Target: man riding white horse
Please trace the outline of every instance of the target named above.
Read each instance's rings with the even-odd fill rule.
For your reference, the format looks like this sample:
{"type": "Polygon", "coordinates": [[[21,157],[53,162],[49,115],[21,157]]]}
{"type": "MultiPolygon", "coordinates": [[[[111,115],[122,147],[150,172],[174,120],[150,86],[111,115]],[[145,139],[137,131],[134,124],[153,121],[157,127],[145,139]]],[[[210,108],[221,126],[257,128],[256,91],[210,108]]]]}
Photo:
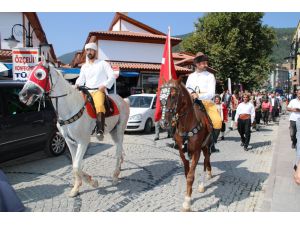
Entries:
{"type": "MultiPolygon", "coordinates": [[[[200,105],[200,109],[204,110],[208,115],[211,121],[210,123],[208,120],[207,126],[211,134],[213,131],[213,138],[215,143],[219,133],[222,126],[222,120],[218,112],[217,108],[212,99],[215,95],[216,80],[213,74],[207,71],[208,65],[208,57],[204,54],[199,51],[194,59],[194,63],[196,66],[195,72],[189,75],[186,83],[186,87],[190,93],[195,102],[200,105]]],[[[216,150],[213,143],[210,152],[215,152],[216,150]]]]}
{"type": "Polygon", "coordinates": [[[105,109],[104,104],[105,98],[105,94],[107,94],[107,88],[110,89],[113,85],[115,81],[113,71],[110,65],[106,61],[102,60],[98,60],[96,56],[97,50],[97,45],[94,43],[89,43],[85,45],[86,57],[86,62],[82,65],[79,77],[76,81],[76,87],[84,85],[88,88],[94,90],[90,90],[94,102],[97,115],[97,127],[96,136],[98,140],[102,141],[104,137],[105,115],[105,109]]]}

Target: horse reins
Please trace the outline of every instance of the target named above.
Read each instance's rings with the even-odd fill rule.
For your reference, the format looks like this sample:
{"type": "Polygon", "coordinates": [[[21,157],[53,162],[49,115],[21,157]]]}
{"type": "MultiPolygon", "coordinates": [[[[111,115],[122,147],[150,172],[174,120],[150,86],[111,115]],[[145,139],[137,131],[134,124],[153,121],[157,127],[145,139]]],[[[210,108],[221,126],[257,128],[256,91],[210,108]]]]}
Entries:
{"type": "Polygon", "coordinates": [[[55,111],[57,118],[58,122],[60,125],[61,126],[69,124],[74,122],[80,118],[83,114],[87,101],[86,100],[82,108],[74,115],[70,118],[66,120],[60,120],[58,114],[58,99],[64,97],[68,96],[71,92],[62,95],[54,96],[50,96],[51,91],[52,91],[58,82],[58,78],[54,86],[53,83],[52,76],[51,76],[49,67],[43,67],[47,69],[48,75],[47,75],[50,79],[51,87],[49,91],[49,92],[46,93],[49,98],[54,98],[55,100],[55,104],[56,106],[55,111]]]}

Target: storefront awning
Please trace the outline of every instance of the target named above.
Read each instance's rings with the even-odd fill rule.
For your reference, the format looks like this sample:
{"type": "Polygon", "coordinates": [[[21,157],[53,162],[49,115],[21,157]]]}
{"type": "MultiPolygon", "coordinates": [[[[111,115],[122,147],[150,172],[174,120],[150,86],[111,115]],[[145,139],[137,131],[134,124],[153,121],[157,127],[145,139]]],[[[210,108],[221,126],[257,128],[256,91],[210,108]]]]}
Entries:
{"type": "Polygon", "coordinates": [[[120,76],[127,77],[136,77],[140,75],[140,73],[139,72],[125,71],[121,71],[120,74],[120,76]]]}
{"type": "Polygon", "coordinates": [[[78,68],[59,68],[59,69],[63,74],[65,79],[68,80],[74,79],[78,77],[80,73],[80,69],[78,68]]]}
{"type": "Polygon", "coordinates": [[[0,61],[0,72],[2,72],[7,71],[12,69],[12,64],[8,63],[1,63],[0,61]]]}

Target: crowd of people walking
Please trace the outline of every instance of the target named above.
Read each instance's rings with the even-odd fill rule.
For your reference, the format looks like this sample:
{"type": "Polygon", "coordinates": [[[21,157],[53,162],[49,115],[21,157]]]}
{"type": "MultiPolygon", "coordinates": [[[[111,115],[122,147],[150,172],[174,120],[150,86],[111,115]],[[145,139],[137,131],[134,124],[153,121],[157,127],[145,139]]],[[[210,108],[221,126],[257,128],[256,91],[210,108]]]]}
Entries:
{"type": "MultiPolygon", "coordinates": [[[[259,131],[261,124],[266,125],[270,123],[278,122],[280,114],[285,114],[287,109],[288,99],[286,96],[281,96],[279,93],[262,91],[241,91],[235,90],[231,95],[229,91],[225,91],[219,95],[215,95],[215,104],[220,107],[217,107],[223,121],[220,140],[224,140],[225,125],[228,121],[229,126],[229,130],[237,129],[241,137],[241,145],[246,152],[252,146],[249,146],[251,135],[252,130],[259,131]],[[229,123],[229,118],[232,120],[229,123]]],[[[295,135],[293,131],[294,136],[292,137],[296,138],[296,133],[295,135]]],[[[293,127],[296,129],[296,126],[293,127]]]]}

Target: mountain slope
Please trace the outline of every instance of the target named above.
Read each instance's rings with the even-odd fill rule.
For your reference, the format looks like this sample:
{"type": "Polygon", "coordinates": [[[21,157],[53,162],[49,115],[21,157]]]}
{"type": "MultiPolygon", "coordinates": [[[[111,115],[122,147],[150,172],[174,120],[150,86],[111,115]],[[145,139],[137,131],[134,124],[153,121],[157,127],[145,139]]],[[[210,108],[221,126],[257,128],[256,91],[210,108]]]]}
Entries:
{"type": "Polygon", "coordinates": [[[66,64],[70,64],[72,61],[76,53],[77,52],[80,50],[78,50],[68,53],[65,54],[58,57],[58,58],[62,63],[66,64]]]}

